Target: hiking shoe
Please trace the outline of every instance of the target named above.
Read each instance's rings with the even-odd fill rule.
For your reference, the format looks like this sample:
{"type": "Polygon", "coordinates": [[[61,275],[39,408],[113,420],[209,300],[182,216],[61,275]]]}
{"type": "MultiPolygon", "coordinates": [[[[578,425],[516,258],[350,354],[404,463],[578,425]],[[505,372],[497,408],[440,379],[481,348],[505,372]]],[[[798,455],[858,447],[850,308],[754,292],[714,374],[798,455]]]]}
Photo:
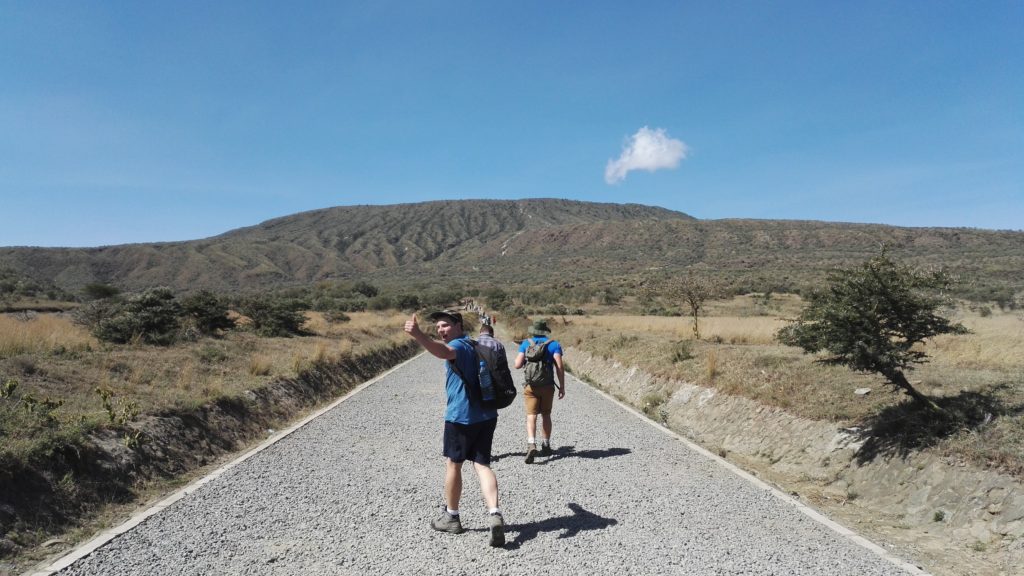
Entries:
{"type": "Polygon", "coordinates": [[[541,455],[547,457],[552,455],[553,454],[553,450],[551,448],[549,444],[545,443],[544,445],[543,443],[540,452],[541,455]]]}
{"type": "Polygon", "coordinates": [[[489,545],[493,547],[502,547],[505,543],[505,534],[503,518],[501,514],[489,514],[490,534],[490,538],[489,545]]]}
{"type": "Polygon", "coordinates": [[[525,459],[525,464],[532,464],[537,453],[536,445],[532,443],[529,443],[528,446],[525,459]]]}
{"type": "Polygon", "coordinates": [[[434,530],[456,534],[460,534],[464,531],[459,516],[454,516],[450,514],[445,510],[443,509],[439,518],[431,522],[431,526],[434,530]]]}

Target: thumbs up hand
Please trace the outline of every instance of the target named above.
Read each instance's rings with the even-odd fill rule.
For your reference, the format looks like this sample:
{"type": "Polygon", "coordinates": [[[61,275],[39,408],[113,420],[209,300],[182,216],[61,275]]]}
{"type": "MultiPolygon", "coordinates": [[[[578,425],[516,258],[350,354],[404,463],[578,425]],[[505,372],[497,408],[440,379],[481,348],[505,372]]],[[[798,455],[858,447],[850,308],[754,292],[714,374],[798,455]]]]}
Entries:
{"type": "Polygon", "coordinates": [[[406,321],[404,325],[404,331],[411,336],[415,338],[422,334],[422,333],[418,325],[418,320],[416,314],[414,313],[409,320],[406,321]]]}

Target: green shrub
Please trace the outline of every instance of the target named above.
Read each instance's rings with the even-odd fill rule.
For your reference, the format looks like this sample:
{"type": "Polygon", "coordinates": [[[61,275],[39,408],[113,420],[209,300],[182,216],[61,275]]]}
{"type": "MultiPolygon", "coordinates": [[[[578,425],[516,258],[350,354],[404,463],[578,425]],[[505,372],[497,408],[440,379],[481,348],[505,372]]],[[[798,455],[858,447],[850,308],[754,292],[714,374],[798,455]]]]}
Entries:
{"type": "Polygon", "coordinates": [[[489,307],[494,310],[503,311],[513,304],[512,300],[507,292],[500,288],[493,288],[484,291],[483,295],[486,300],[489,307]]]}
{"type": "Polygon", "coordinates": [[[373,298],[379,294],[378,288],[366,281],[361,280],[356,282],[352,289],[355,292],[363,295],[368,298],[373,298]]]}
{"type": "Polygon", "coordinates": [[[120,292],[119,288],[103,283],[91,283],[84,286],[82,290],[84,298],[89,301],[106,299],[116,297],[120,292]]]}
{"type": "Polygon", "coordinates": [[[204,346],[198,350],[196,354],[201,361],[208,364],[214,364],[222,362],[228,358],[227,352],[215,346],[204,346]]]}
{"type": "Polygon", "coordinates": [[[43,429],[56,429],[59,425],[57,411],[63,404],[63,400],[56,400],[46,397],[40,400],[30,393],[21,393],[17,392],[18,382],[8,378],[0,388],[0,437],[6,437],[20,435],[31,437],[43,429]]]}
{"type": "Polygon", "coordinates": [[[235,321],[228,316],[228,306],[226,301],[210,291],[204,290],[187,297],[181,301],[182,312],[192,326],[201,333],[206,335],[213,334],[220,330],[229,330],[235,327],[235,321]]]}
{"type": "Polygon", "coordinates": [[[277,296],[257,295],[244,298],[239,305],[240,311],[251,320],[254,331],[261,336],[274,337],[283,337],[301,334],[305,318],[300,309],[301,303],[294,300],[290,300],[277,296]]]}
{"type": "Polygon", "coordinates": [[[408,311],[411,310],[415,310],[421,307],[421,303],[419,297],[414,294],[399,294],[394,299],[395,306],[400,309],[408,311]]]}
{"type": "Polygon", "coordinates": [[[161,345],[170,345],[176,340],[180,326],[179,321],[181,306],[170,289],[161,287],[148,290],[125,300],[115,300],[109,299],[97,300],[79,308],[76,314],[76,320],[88,327],[95,337],[104,341],[118,343],[126,343],[137,339],[148,344],[161,345]]]}
{"type": "Polygon", "coordinates": [[[617,290],[611,288],[603,290],[600,294],[600,299],[602,304],[608,306],[618,305],[622,301],[623,295],[617,290]]]}
{"type": "Polygon", "coordinates": [[[372,310],[387,310],[396,308],[395,300],[392,296],[386,295],[377,295],[369,300],[368,304],[368,308],[372,310]]]}

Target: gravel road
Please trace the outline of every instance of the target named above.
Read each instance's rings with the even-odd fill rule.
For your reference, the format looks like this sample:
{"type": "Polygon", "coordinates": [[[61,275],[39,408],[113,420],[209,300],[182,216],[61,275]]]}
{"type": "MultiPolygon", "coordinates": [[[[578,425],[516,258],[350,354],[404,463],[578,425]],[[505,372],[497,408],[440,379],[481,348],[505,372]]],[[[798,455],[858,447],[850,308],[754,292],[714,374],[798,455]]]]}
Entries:
{"type": "Polygon", "coordinates": [[[889,575],[915,573],[817,522],[777,494],[742,477],[570,376],[566,398],[555,403],[554,455],[527,466],[523,461],[525,445],[521,399],[501,412],[494,447],[501,503],[507,525],[507,545],[502,549],[488,547],[484,507],[475,475],[466,465],[462,512],[464,535],[433,532],[428,525],[442,503],[443,461],[440,455],[443,412],[442,362],[425,354],[411,360],[266,449],[241,462],[59,573],[65,575],[282,574],[344,575],[349,574],[554,574],[558,576],[616,574],[757,575],[889,575]]]}

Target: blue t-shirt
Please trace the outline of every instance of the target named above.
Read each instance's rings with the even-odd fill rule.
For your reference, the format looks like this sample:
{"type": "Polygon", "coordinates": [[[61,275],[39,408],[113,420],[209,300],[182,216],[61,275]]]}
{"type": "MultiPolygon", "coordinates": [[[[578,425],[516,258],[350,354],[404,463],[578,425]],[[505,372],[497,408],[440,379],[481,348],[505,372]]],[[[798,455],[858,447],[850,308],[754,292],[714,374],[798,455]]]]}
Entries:
{"type": "MultiPolygon", "coordinates": [[[[562,349],[558,341],[553,340],[546,348],[546,360],[553,363],[555,354],[563,355],[562,349]]],[[[519,352],[525,354],[530,344],[529,339],[524,339],[520,345],[519,352]]],[[[545,336],[531,336],[534,342],[541,343],[549,339],[545,336]]]]}
{"type": "MultiPolygon", "coordinates": [[[[498,414],[496,409],[485,409],[471,404],[462,380],[459,375],[451,368],[451,361],[446,361],[446,387],[447,401],[445,415],[445,421],[461,424],[472,424],[497,418],[498,414]]],[[[467,337],[464,336],[446,343],[456,351],[456,360],[459,370],[469,378],[474,378],[479,369],[476,359],[476,355],[467,337]]]]}

